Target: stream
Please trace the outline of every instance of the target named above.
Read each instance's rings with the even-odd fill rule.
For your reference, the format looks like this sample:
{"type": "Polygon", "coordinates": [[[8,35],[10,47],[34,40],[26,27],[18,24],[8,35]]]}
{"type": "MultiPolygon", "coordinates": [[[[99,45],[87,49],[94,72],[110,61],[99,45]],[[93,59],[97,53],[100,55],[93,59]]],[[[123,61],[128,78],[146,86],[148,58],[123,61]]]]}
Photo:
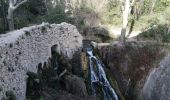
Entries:
{"type": "Polygon", "coordinates": [[[104,69],[103,70],[104,65],[101,60],[100,60],[96,57],[93,55],[93,49],[91,48],[87,48],[87,51],[86,51],[88,55],[89,61],[90,76],[91,86],[92,95],[95,96],[96,96],[97,92],[96,94],[96,89],[95,89],[97,85],[95,84],[99,84],[101,87],[102,92],[104,97],[104,100],[118,100],[118,97],[116,93],[112,87],[111,86],[106,76],[104,69]]]}

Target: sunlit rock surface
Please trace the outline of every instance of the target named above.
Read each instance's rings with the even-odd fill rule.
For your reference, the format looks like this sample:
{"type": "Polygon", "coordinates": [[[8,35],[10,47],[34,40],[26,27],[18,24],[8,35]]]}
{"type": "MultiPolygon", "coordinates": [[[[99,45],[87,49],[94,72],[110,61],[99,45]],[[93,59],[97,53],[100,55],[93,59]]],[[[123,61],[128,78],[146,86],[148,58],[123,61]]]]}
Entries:
{"type": "Polygon", "coordinates": [[[13,31],[6,34],[0,35],[0,91],[0,99],[4,97],[5,97],[6,90],[7,91],[13,91],[13,93],[17,96],[17,100],[24,100],[25,98],[26,84],[27,75],[25,74],[29,71],[33,72],[37,72],[37,65],[40,63],[46,62],[47,60],[51,55],[51,47],[55,45],[56,45],[56,50],[61,53],[65,56],[71,59],[75,51],[79,50],[82,46],[82,41],[83,37],[80,35],[75,26],[66,23],[56,24],[52,24],[42,23],[44,24],[24,28],[22,29],[13,31]]]}

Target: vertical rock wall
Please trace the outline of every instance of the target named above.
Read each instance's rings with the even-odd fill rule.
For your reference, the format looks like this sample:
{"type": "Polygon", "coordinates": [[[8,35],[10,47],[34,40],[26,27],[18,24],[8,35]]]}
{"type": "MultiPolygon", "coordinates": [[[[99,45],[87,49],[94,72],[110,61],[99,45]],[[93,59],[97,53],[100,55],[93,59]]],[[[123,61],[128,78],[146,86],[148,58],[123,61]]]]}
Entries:
{"type": "Polygon", "coordinates": [[[46,62],[47,60],[51,55],[51,48],[53,45],[57,45],[57,50],[61,53],[65,55],[66,57],[71,58],[75,51],[81,49],[82,45],[82,41],[83,37],[80,35],[75,26],[66,23],[56,24],[48,25],[50,24],[43,24],[35,26],[29,27],[28,27],[1,35],[0,36],[0,99],[4,97],[7,91],[11,91],[17,96],[17,100],[23,100],[25,99],[26,89],[26,81],[27,77],[26,73],[29,71],[33,72],[37,72],[37,65],[40,63],[46,62]]]}

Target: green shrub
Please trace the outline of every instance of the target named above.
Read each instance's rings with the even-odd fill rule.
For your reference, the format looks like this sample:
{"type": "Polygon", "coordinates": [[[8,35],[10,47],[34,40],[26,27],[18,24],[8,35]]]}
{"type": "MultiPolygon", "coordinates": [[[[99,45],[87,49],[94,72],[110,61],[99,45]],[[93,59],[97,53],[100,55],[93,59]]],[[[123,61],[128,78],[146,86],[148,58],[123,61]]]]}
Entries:
{"type": "Polygon", "coordinates": [[[43,15],[44,16],[41,15],[37,17],[34,21],[40,23],[43,21],[51,23],[57,23],[66,22],[67,20],[67,14],[63,11],[65,10],[63,6],[61,5],[57,5],[57,6],[49,11],[49,14],[43,15]]]}
{"type": "Polygon", "coordinates": [[[4,88],[0,87],[0,92],[4,90],[2,89],[4,88]]]}
{"type": "Polygon", "coordinates": [[[15,29],[19,29],[20,28],[25,27],[30,23],[26,18],[22,17],[15,17],[14,20],[15,24],[14,22],[15,26],[15,29]]]}
{"type": "Polygon", "coordinates": [[[0,20],[0,34],[6,33],[4,32],[7,30],[4,24],[1,20],[1,17],[0,20]]]}
{"type": "Polygon", "coordinates": [[[163,42],[170,42],[170,32],[168,31],[169,29],[168,25],[156,25],[158,26],[153,26],[149,29],[146,31],[145,31],[138,36],[138,37],[142,37],[155,40],[163,42]]]}
{"type": "Polygon", "coordinates": [[[6,91],[6,98],[7,96],[6,100],[16,100],[16,97],[14,93],[12,92],[14,91],[6,91]]]}

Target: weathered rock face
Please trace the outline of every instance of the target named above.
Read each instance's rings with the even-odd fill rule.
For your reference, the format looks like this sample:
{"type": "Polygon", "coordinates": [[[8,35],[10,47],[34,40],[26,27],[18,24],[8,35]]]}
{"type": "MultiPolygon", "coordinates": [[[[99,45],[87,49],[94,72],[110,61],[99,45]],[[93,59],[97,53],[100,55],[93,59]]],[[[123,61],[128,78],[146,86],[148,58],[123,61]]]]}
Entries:
{"type": "Polygon", "coordinates": [[[107,68],[109,68],[111,72],[112,73],[110,77],[115,78],[117,82],[121,92],[125,97],[126,99],[131,100],[138,100],[138,96],[140,95],[141,90],[142,90],[147,78],[147,76],[151,73],[149,72],[157,66],[154,65],[158,64],[163,57],[165,53],[164,49],[160,46],[156,46],[152,44],[144,44],[132,42],[128,42],[130,43],[127,43],[125,47],[124,47],[117,45],[116,45],[112,47],[102,47],[99,49],[99,53],[105,64],[106,64],[107,68]]]}
{"type": "Polygon", "coordinates": [[[25,100],[26,83],[27,75],[25,74],[29,71],[33,72],[37,72],[37,65],[40,63],[46,62],[47,60],[51,55],[51,47],[55,45],[56,45],[56,49],[65,56],[69,58],[71,58],[75,51],[76,51],[82,47],[82,37],[77,30],[76,27],[70,24],[64,23],[60,23],[62,24],[51,24],[53,25],[45,24],[39,25],[25,28],[11,32],[8,33],[3,35],[0,35],[0,89],[1,87],[0,95],[0,99],[4,97],[5,97],[6,90],[7,91],[13,91],[13,93],[17,96],[17,100],[25,100]]]}
{"type": "Polygon", "coordinates": [[[87,96],[87,93],[86,86],[83,79],[74,75],[67,75],[69,76],[65,76],[64,83],[66,86],[66,90],[73,94],[77,95],[81,97],[83,97],[87,96]]]}
{"type": "Polygon", "coordinates": [[[170,100],[170,55],[163,60],[161,62],[159,65],[159,67],[154,69],[150,74],[144,86],[143,90],[143,94],[144,100],[170,100]]]}

